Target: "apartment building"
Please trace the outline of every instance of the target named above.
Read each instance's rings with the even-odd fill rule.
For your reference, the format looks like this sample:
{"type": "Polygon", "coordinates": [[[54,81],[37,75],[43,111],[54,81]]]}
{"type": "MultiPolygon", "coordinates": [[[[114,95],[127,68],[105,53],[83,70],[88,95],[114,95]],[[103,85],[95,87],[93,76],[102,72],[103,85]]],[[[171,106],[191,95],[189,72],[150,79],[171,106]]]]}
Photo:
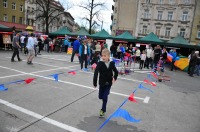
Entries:
{"type": "MultiPolygon", "coordinates": [[[[193,26],[198,27],[199,23],[199,18],[197,17],[199,13],[199,5],[195,2],[199,0],[114,0],[115,3],[113,7],[113,13],[111,17],[112,21],[112,27],[111,25],[112,35],[118,35],[117,32],[122,32],[127,29],[130,33],[132,30],[132,34],[137,37],[143,37],[147,35],[149,33],[153,32],[158,35],[160,39],[165,40],[169,40],[175,37],[179,34],[189,41],[190,41],[191,37],[192,30],[191,30],[193,26]],[[192,23],[196,21],[196,26],[192,23]],[[196,10],[196,14],[194,18],[194,16],[196,10]]],[[[193,31],[196,33],[199,31],[193,31]]],[[[197,37],[195,38],[198,38],[198,34],[196,35],[197,37]]]]}
{"type": "Polygon", "coordinates": [[[153,32],[163,40],[169,40],[175,37],[179,34],[183,37],[188,40],[190,39],[191,30],[194,17],[195,1],[196,0],[140,0],[138,6],[137,24],[136,29],[135,35],[139,37],[142,37],[151,32],[153,32]]]}
{"type": "Polygon", "coordinates": [[[1,0],[0,9],[1,9],[0,12],[0,24],[1,24],[8,27],[13,28],[15,30],[21,31],[25,30],[26,26],[25,24],[24,26],[24,20],[25,20],[24,16],[25,16],[24,8],[25,4],[25,0],[1,0]]]}
{"type": "Polygon", "coordinates": [[[126,31],[127,31],[134,35],[134,34],[136,31],[137,14],[138,10],[138,1],[140,0],[112,0],[114,1],[114,5],[112,5],[113,13],[111,15],[112,24],[111,27],[112,35],[115,36],[119,35],[126,31]]]}
{"type": "Polygon", "coordinates": [[[35,26],[36,11],[36,5],[35,1],[37,0],[25,0],[25,18],[24,23],[28,26],[35,26]]]}
{"type": "Polygon", "coordinates": [[[196,0],[196,5],[195,3],[196,6],[194,18],[193,23],[191,37],[191,41],[189,41],[193,44],[200,44],[200,0],[196,0]]]}
{"type": "Polygon", "coordinates": [[[73,28],[75,24],[74,18],[73,18],[69,12],[64,12],[63,16],[62,14],[63,18],[63,26],[66,26],[67,27],[69,31],[73,32],[73,28]]]}

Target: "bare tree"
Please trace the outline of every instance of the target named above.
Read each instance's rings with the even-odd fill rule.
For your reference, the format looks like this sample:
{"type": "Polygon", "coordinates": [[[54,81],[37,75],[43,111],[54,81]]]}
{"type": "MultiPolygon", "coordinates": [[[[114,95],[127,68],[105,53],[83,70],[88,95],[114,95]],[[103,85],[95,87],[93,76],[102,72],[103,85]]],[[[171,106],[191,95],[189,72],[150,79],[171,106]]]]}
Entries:
{"type": "Polygon", "coordinates": [[[104,9],[106,9],[106,3],[104,2],[101,1],[103,0],[87,0],[87,2],[83,2],[83,1],[79,4],[77,5],[80,7],[86,10],[87,11],[87,15],[86,16],[81,19],[83,19],[87,21],[88,21],[89,25],[89,34],[91,34],[92,30],[93,29],[97,26],[99,26],[98,22],[102,20],[99,20],[101,15],[101,11],[104,9]]]}
{"type": "MultiPolygon", "coordinates": [[[[57,20],[57,22],[60,18],[60,15],[65,13],[65,9],[62,4],[58,1],[52,0],[37,0],[35,1],[36,3],[36,7],[37,7],[35,11],[37,15],[36,14],[36,18],[35,21],[39,20],[43,20],[43,26],[45,26],[45,33],[48,34],[49,34],[49,25],[53,22],[57,20]]],[[[69,8],[67,4],[67,9],[71,8],[70,7],[69,8]]]]}

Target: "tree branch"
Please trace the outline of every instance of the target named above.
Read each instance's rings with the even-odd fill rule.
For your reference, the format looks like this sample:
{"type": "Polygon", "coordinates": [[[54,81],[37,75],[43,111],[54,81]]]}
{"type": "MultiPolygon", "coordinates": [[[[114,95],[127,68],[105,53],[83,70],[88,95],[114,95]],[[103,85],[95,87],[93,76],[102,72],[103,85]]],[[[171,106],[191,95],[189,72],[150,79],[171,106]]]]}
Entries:
{"type": "Polygon", "coordinates": [[[51,20],[47,23],[49,24],[57,17],[64,13],[65,12],[60,12],[62,13],[59,13],[51,18],[51,20]]]}

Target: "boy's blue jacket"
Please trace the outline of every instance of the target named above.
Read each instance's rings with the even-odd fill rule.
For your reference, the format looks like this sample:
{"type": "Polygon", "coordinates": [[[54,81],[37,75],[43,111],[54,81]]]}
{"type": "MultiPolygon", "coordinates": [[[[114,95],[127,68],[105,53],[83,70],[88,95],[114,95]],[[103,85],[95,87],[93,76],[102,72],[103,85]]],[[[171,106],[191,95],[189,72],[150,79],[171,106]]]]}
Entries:
{"type": "MultiPolygon", "coordinates": [[[[83,44],[81,44],[79,48],[79,54],[81,57],[84,53],[84,49],[85,51],[84,47],[85,48],[83,44]]],[[[86,47],[87,45],[87,55],[90,56],[90,48],[87,43],[86,47]]]]}
{"type": "Polygon", "coordinates": [[[77,40],[75,40],[73,44],[73,49],[74,51],[78,51],[80,46],[80,42],[77,40]]]}

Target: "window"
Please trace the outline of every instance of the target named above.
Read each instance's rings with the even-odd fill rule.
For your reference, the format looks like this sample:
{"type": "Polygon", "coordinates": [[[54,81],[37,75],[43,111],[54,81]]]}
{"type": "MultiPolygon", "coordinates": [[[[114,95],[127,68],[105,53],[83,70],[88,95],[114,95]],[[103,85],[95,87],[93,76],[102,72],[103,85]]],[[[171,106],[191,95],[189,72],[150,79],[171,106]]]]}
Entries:
{"type": "Polygon", "coordinates": [[[117,13],[117,7],[115,7],[115,13],[117,13]]]}
{"type": "Polygon", "coordinates": [[[168,20],[170,20],[171,21],[173,17],[173,13],[174,12],[170,11],[168,13],[168,20]]]}
{"type": "Polygon", "coordinates": [[[146,3],[149,4],[150,2],[150,0],[146,0],[146,3]]]}
{"type": "Polygon", "coordinates": [[[142,34],[147,34],[147,26],[143,26],[143,29],[142,34]]]}
{"type": "Polygon", "coordinates": [[[184,0],[184,4],[190,4],[190,0],[184,0]]]}
{"type": "Polygon", "coordinates": [[[6,8],[7,8],[7,3],[8,5],[7,0],[3,0],[3,7],[6,8]]]}
{"type": "Polygon", "coordinates": [[[12,9],[15,10],[16,10],[16,3],[13,2],[12,5],[12,9]]]}
{"type": "Polygon", "coordinates": [[[200,38],[200,28],[197,35],[197,38],[200,38]]]}
{"type": "Polygon", "coordinates": [[[116,19],[113,20],[113,25],[116,24],[116,19]]]}
{"type": "Polygon", "coordinates": [[[170,28],[166,28],[165,35],[167,37],[171,36],[170,35],[170,31],[171,29],[170,28]]]}
{"type": "Polygon", "coordinates": [[[160,27],[156,27],[156,35],[159,36],[160,36],[160,30],[161,28],[160,27]]]}
{"type": "Polygon", "coordinates": [[[180,32],[180,36],[185,37],[185,29],[181,29],[180,32]]]}
{"type": "Polygon", "coordinates": [[[164,0],[160,0],[160,4],[163,4],[164,2],[164,0]]]}
{"type": "Polygon", "coordinates": [[[147,19],[149,18],[149,10],[145,10],[144,14],[144,18],[147,19]]]}
{"type": "Polygon", "coordinates": [[[23,12],[23,5],[20,5],[20,11],[23,12]]]}
{"type": "Polygon", "coordinates": [[[19,24],[23,24],[23,18],[21,16],[19,19],[19,24]]]}
{"type": "Polygon", "coordinates": [[[16,17],[14,16],[12,16],[12,22],[15,23],[16,21],[16,17]]]}
{"type": "Polygon", "coordinates": [[[158,20],[162,20],[162,17],[163,11],[158,11],[158,15],[157,18],[158,20]]]}
{"type": "Polygon", "coordinates": [[[182,19],[182,21],[187,21],[188,16],[188,12],[184,11],[186,12],[183,12],[182,19]]]}
{"type": "Polygon", "coordinates": [[[169,4],[174,4],[174,0],[169,0],[169,4]]]}
{"type": "Polygon", "coordinates": [[[8,17],[7,14],[4,14],[4,18],[3,19],[4,21],[8,21],[8,17]]]}

